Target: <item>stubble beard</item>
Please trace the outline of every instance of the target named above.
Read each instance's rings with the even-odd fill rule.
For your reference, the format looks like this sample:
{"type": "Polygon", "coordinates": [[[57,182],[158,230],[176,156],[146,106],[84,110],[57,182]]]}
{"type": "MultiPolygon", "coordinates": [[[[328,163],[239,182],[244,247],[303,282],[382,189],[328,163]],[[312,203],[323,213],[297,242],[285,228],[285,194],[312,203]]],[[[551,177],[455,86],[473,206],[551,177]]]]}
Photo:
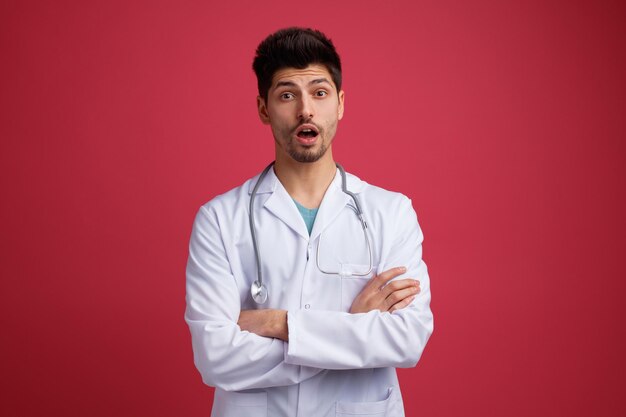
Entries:
{"type": "Polygon", "coordinates": [[[321,159],[326,153],[334,138],[336,131],[336,125],[333,129],[331,125],[329,133],[331,138],[329,142],[325,143],[324,137],[325,129],[318,126],[319,132],[319,148],[316,150],[306,148],[303,150],[299,149],[300,146],[292,137],[293,132],[290,132],[289,138],[284,148],[293,160],[302,163],[312,163],[321,159]]]}
{"type": "Polygon", "coordinates": [[[296,161],[302,163],[312,163],[317,161],[323,157],[329,147],[322,143],[317,151],[306,149],[303,151],[298,151],[291,141],[287,149],[288,154],[296,161]]]}

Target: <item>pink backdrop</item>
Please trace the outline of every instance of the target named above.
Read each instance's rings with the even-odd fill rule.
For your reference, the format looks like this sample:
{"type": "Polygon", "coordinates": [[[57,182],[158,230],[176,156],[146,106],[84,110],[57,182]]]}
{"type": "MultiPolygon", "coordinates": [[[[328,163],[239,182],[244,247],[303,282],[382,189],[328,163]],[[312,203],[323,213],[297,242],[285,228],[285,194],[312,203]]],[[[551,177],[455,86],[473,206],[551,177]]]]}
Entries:
{"type": "Polygon", "coordinates": [[[212,395],[193,366],[189,332],[184,322],[184,271],[192,219],[201,204],[259,172],[272,157],[273,141],[269,129],[257,120],[251,62],[256,44],[271,31],[289,25],[314,26],[326,32],[337,44],[345,69],[346,113],[336,137],[335,156],[347,169],[371,183],[411,196],[426,237],[423,254],[431,272],[435,332],[417,368],[399,371],[408,416],[624,416],[626,411],[624,396],[626,202],[625,9],[622,2],[577,1],[301,2],[118,1],[96,2],[73,1],[39,2],[6,0],[0,4],[1,269],[0,338],[1,416],[209,416],[212,395]]]}

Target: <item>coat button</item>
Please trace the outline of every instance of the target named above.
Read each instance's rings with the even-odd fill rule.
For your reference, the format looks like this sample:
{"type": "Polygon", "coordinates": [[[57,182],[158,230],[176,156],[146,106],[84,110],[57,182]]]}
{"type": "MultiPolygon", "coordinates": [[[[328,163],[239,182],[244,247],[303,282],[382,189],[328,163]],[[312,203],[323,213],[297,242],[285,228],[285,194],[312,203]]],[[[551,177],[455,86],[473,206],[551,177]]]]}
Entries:
{"type": "Polygon", "coordinates": [[[310,307],[309,303],[308,305],[307,303],[305,306],[305,309],[309,309],[310,307]]]}

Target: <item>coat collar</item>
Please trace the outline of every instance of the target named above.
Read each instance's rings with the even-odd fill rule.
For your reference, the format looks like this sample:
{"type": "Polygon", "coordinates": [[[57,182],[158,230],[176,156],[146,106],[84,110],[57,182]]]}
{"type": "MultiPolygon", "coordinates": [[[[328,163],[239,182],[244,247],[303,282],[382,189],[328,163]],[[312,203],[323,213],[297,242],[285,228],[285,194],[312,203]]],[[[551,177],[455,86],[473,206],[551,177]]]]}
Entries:
{"type": "MultiPolygon", "coordinates": [[[[343,208],[353,199],[342,191],[342,178],[338,169],[322,200],[310,237],[303,220],[291,197],[280,182],[272,167],[257,189],[257,196],[263,194],[272,194],[264,201],[264,207],[287,225],[295,232],[306,240],[314,240],[336,217],[343,208]]],[[[362,181],[356,176],[346,173],[347,190],[355,194],[360,193],[366,183],[362,181]]],[[[260,173],[249,182],[248,193],[251,194],[254,187],[259,179],[260,173]]]]}
{"type": "MultiPolygon", "coordinates": [[[[278,186],[283,187],[276,175],[272,166],[268,172],[262,183],[259,186],[256,194],[273,193],[278,186]]],[[[366,183],[356,176],[346,172],[347,186],[348,190],[356,194],[360,192],[366,183]]],[[[333,185],[337,185],[340,192],[341,190],[341,176],[339,171],[337,168],[336,174],[329,188],[329,191],[333,185]]],[[[259,179],[261,174],[258,174],[249,181],[248,188],[248,194],[251,194],[254,187],[259,179]]]]}

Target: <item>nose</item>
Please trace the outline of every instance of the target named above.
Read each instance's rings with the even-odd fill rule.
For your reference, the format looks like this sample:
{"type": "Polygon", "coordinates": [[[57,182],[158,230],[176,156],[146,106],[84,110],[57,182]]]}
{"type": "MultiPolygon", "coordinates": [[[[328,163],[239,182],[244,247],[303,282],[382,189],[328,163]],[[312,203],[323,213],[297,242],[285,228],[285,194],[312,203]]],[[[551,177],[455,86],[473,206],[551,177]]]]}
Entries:
{"type": "Polygon", "coordinates": [[[305,94],[301,99],[299,104],[298,113],[298,119],[306,120],[311,119],[314,115],[312,99],[305,94]]]}

